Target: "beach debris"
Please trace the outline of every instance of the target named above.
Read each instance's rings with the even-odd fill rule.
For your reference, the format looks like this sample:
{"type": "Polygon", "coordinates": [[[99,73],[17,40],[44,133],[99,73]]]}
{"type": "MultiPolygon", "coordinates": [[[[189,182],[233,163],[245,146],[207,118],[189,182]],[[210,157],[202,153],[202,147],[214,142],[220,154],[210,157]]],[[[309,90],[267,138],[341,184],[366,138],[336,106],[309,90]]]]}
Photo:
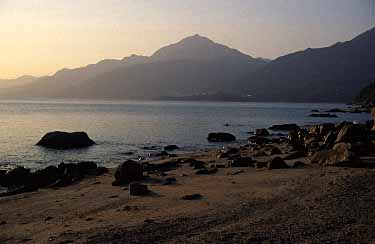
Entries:
{"type": "Polygon", "coordinates": [[[86,132],[66,132],[57,131],[53,132],[48,133],[44,136],[42,138],[36,145],[48,148],[59,149],[63,150],[70,149],[84,148],[97,144],[91,139],[90,139],[86,132]]]}

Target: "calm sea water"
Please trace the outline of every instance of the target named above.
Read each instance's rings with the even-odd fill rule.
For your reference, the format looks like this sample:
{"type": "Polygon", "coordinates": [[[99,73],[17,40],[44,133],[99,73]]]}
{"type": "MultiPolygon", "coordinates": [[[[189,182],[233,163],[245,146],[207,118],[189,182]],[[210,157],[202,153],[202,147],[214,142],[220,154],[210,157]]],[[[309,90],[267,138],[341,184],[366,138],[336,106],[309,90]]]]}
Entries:
{"type": "Polygon", "coordinates": [[[163,146],[170,144],[178,144],[181,148],[179,153],[212,147],[219,147],[220,145],[208,143],[206,139],[208,133],[218,131],[228,132],[232,133],[240,139],[247,139],[247,132],[277,124],[290,123],[296,123],[300,125],[309,125],[324,122],[339,122],[344,120],[363,122],[370,119],[370,114],[338,114],[339,118],[314,118],[308,117],[312,108],[324,110],[335,108],[346,108],[344,104],[312,104],[290,103],[240,103],[198,102],[145,102],[123,101],[58,101],[44,100],[42,101],[0,101],[0,165],[22,165],[32,168],[39,168],[51,164],[57,164],[63,161],[72,161],[91,160],[107,166],[114,166],[119,162],[137,155],[147,156],[161,150],[163,146]],[[67,131],[85,131],[99,144],[83,150],[64,151],[45,149],[34,145],[45,133],[56,130],[67,131]],[[157,150],[147,150],[143,148],[155,146],[157,150]],[[134,156],[124,155],[130,151],[135,152],[134,156]]]}

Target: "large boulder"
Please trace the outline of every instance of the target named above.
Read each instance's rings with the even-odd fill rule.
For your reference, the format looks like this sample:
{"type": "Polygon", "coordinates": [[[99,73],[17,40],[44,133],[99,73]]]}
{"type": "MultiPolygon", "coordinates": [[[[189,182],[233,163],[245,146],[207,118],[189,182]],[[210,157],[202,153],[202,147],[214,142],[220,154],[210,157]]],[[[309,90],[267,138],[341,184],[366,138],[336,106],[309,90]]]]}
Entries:
{"type": "Polygon", "coordinates": [[[33,185],[34,185],[39,188],[49,186],[55,183],[59,180],[61,176],[61,172],[59,170],[56,166],[48,166],[47,168],[41,169],[34,172],[32,176],[33,185]]]}
{"type": "Polygon", "coordinates": [[[346,143],[339,143],[334,146],[332,150],[323,150],[315,153],[311,159],[311,163],[314,164],[318,164],[324,166],[339,166],[344,165],[351,162],[353,163],[356,160],[355,155],[351,150],[351,145],[346,143]]]}
{"type": "Polygon", "coordinates": [[[284,160],[280,157],[276,157],[272,159],[272,160],[267,163],[267,168],[270,169],[284,169],[289,168],[289,167],[284,160]]]}
{"type": "Polygon", "coordinates": [[[5,175],[3,180],[2,181],[2,186],[8,187],[13,186],[21,186],[28,185],[31,183],[32,175],[30,169],[25,168],[21,166],[17,167],[8,171],[5,175]]]}
{"type": "Polygon", "coordinates": [[[71,132],[73,133],[66,132],[56,131],[54,132],[50,132],[48,133],[44,136],[42,138],[36,145],[49,148],[58,149],[70,149],[83,148],[91,146],[95,144],[95,142],[91,139],[89,137],[86,132],[71,132]]]}
{"type": "Polygon", "coordinates": [[[114,185],[119,185],[129,183],[136,181],[139,181],[143,179],[143,172],[142,165],[132,160],[129,160],[122,163],[116,168],[115,175],[115,180],[114,185]]]}
{"type": "Polygon", "coordinates": [[[233,135],[229,133],[220,132],[218,133],[210,133],[207,138],[208,141],[213,142],[234,142],[236,141],[236,137],[233,135]]]}
{"type": "Polygon", "coordinates": [[[270,135],[270,134],[267,129],[263,128],[261,129],[257,129],[255,134],[257,135],[255,136],[266,137],[270,135]]]}
{"type": "Polygon", "coordinates": [[[281,125],[274,125],[270,127],[269,126],[269,130],[285,131],[289,131],[296,130],[300,129],[298,125],[296,124],[283,124],[281,125]]]}
{"type": "Polygon", "coordinates": [[[338,143],[344,142],[347,143],[364,142],[367,140],[369,133],[367,130],[366,126],[362,125],[346,125],[341,128],[341,129],[338,134],[335,142],[338,143]]]}

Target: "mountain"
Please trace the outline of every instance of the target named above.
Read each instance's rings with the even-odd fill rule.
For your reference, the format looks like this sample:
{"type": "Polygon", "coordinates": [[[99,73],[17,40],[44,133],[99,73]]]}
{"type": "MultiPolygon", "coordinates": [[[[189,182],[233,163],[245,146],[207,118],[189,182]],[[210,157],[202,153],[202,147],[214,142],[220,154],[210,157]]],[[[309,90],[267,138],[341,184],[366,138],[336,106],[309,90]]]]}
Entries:
{"type": "Polygon", "coordinates": [[[6,95],[13,96],[74,98],[127,99],[155,99],[168,96],[189,96],[197,93],[208,92],[212,93],[224,91],[230,93],[241,93],[242,82],[239,78],[266,65],[266,60],[253,58],[236,50],[214,42],[207,38],[197,35],[184,39],[177,43],[162,48],[149,57],[132,56],[123,60],[106,60],[93,65],[72,70],[63,69],[50,77],[44,77],[21,89],[7,90],[6,95]]]}
{"type": "Polygon", "coordinates": [[[19,77],[15,79],[0,79],[0,89],[9,88],[13,87],[22,86],[30,83],[36,80],[38,78],[33,76],[28,75],[24,75],[24,76],[19,77]]]}
{"type": "Polygon", "coordinates": [[[248,93],[253,95],[254,100],[269,101],[306,101],[315,102],[330,101],[334,102],[343,101],[347,102],[351,100],[368,81],[375,78],[375,28],[362,34],[350,41],[342,43],[338,43],[330,47],[314,49],[308,49],[281,57],[269,63],[268,65],[254,73],[250,71],[245,79],[248,80],[246,89],[248,93]]]}

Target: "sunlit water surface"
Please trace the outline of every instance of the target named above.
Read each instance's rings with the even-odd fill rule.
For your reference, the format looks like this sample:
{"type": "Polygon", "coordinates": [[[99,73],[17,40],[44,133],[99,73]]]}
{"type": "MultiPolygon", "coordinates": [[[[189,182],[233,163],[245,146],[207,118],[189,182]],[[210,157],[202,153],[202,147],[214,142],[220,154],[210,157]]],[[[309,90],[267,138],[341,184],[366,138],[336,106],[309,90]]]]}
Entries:
{"type": "Polygon", "coordinates": [[[41,101],[0,101],[0,165],[22,165],[32,168],[39,168],[51,164],[57,164],[63,161],[73,161],[91,160],[107,166],[113,166],[126,159],[136,157],[137,154],[144,156],[161,151],[163,146],[170,144],[177,144],[182,148],[178,153],[222,146],[207,142],[207,134],[211,132],[220,131],[233,133],[237,138],[244,140],[249,136],[247,132],[277,124],[290,123],[296,123],[300,125],[309,125],[324,122],[339,122],[344,120],[362,122],[370,119],[370,114],[338,114],[339,118],[314,118],[308,117],[312,109],[319,109],[323,111],[332,108],[346,108],[345,104],[267,103],[189,102],[146,102],[124,101],[61,101],[43,100],[41,101]],[[92,139],[96,141],[98,145],[82,150],[61,151],[42,148],[34,145],[45,133],[56,130],[65,131],[86,131],[92,139]],[[144,147],[156,146],[156,150],[145,150],[144,147]],[[135,152],[133,156],[124,155],[130,151],[135,152]]]}

